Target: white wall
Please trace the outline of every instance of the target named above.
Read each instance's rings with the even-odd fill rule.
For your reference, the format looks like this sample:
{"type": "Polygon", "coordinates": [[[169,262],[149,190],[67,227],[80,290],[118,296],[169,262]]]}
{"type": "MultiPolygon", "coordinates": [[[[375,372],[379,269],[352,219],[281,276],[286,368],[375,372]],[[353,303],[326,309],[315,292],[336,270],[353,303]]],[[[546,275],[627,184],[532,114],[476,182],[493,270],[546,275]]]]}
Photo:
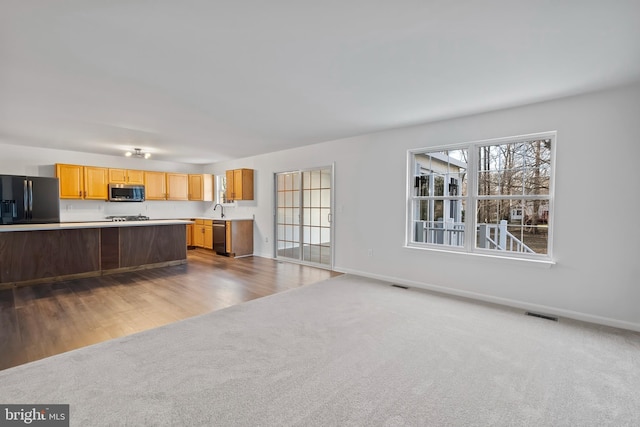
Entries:
{"type": "MultiPolygon", "coordinates": [[[[188,173],[202,173],[203,165],[198,165],[110,156],[59,150],[28,147],[15,145],[5,140],[0,140],[0,174],[12,175],[55,176],[55,163],[64,163],[106,167],[188,173]]],[[[118,203],[99,201],[71,200],[61,200],[61,222],[90,221],[104,220],[105,216],[116,215],[145,215],[154,219],[177,218],[187,218],[201,215],[211,203],[197,202],[149,201],[141,203],[118,203]]]]}
{"type": "Polygon", "coordinates": [[[256,216],[255,254],[273,258],[273,173],[295,169],[324,166],[335,163],[335,270],[355,273],[554,314],[632,329],[640,330],[640,266],[637,245],[640,240],[640,224],[634,215],[640,211],[637,164],[640,157],[640,83],[626,87],[522,107],[424,125],[404,128],[206,166],[205,172],[219,174],[228,169],[246,167],[256,169],[256,199],[252,202],[239,202],[239,206],[227,211],[231,216],[256,216]],[[408,149],[525,134],[558,130],[554,248],[555,265],[550,268],[523,262],[404,248],[406,193],[406,153],[408,149]],[[373,249],[373,256],[368,257],[368,249],[373,249]]]}

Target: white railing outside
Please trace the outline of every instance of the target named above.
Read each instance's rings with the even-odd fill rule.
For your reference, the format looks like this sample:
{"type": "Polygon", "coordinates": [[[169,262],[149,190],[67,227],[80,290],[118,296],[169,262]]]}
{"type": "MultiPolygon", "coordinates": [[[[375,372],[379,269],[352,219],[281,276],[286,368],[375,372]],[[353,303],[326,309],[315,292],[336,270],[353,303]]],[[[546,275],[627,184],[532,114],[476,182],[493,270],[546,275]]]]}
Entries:
{"type": "Polygon", "coordinates": [[[422,242],[454,246],[464,246],[464,236],[465,227],[464,223],[458,223],[451,221],[420,221],[422,224],[422,242]]]}
{"type": "MultiPolygon", "coordinates": [[[[465,231],[465,227],[464,223],[456,223],[452,221],[416,221],[416,240],[419,242],[437,244],[452,246],[464,246],[465,231]]],[[[478,231],[478,247],[482,248],[514,252],[529,253],[535,253],[533,250],[507,230],[507,221],[503,220],[498,224],[479,224],[477,229],[478,231]]]]}
{"type": "Polygon", "coordinates": [[[507,220],[501,220],[499,224],[478,224],[478,247],[483,248],[500,250],[514,252],[535,253],[535,252],[515,236],[507,230],[507,220]]]}

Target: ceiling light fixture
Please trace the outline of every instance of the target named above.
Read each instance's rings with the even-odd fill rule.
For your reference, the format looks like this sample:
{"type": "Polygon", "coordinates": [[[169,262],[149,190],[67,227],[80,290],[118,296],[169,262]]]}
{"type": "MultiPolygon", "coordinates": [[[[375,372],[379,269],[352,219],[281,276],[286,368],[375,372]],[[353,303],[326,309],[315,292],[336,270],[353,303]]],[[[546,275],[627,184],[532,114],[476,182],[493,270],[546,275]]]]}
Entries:
{"type": "Polygon", "coordinates": [[[138,148],[134,148],[133,151],[134,152],[130,151],[125,152],[125,156],[130,157],[134,157],[147,159],[151,157],[151,153],[147,152],[143,152],[142,149],[138,148]]]}

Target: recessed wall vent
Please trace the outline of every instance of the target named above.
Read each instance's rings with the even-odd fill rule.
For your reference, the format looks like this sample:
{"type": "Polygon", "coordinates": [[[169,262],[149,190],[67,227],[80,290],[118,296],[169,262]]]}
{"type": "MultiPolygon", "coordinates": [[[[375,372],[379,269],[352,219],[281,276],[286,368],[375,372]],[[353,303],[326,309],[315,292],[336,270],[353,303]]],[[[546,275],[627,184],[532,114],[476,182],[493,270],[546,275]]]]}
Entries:
{"type": "Polygon", "coordinates": [[[536,317],[557,322],[558,320],[558,318],[554,316],[539,313],[531,312],[526,312],[526,315],[534,317],[536,317]]]}
{"type": "Polygon", "coordinates": [[[396,284],[393,284],[390,286],[394,287],[404,289],[406,290],[410,288],[409,287],[396,284]]]}

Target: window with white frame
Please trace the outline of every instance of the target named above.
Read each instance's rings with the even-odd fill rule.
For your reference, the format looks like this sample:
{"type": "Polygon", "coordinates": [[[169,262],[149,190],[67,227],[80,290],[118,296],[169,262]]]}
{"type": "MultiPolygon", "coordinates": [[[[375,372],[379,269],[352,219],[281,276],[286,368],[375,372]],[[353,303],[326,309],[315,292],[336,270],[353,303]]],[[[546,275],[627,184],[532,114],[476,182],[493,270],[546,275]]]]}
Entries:
{"type": "Polygon", "coordinates": [[[409,151],[409,195],[407,242],[408,246],[442,249],[536,259],[551,259],[551,231],[553,190],[553,155],[556,137],[555,131],[545,133],[409,151]]]}

